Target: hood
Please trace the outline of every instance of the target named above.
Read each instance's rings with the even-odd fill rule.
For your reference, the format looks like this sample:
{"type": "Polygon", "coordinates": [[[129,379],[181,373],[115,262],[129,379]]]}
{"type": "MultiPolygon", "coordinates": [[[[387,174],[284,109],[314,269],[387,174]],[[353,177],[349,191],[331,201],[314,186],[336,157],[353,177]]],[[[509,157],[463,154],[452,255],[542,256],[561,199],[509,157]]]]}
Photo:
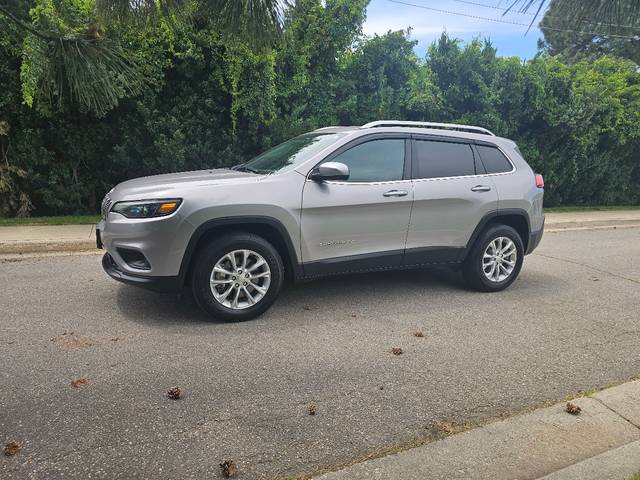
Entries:
{"type": "Polygon", "coordinates": [[[109,194],[112,199],[125,200],[152,198],[168,198],[174,196],[181,196],[183,192],[200,187],[219,184],[240,183],[249,183],[258,181],[265,176],[247,172],[243,172],[227,169],[212,169],[187,172],[164,174],[133,179],[118,184],[109,194]]]}

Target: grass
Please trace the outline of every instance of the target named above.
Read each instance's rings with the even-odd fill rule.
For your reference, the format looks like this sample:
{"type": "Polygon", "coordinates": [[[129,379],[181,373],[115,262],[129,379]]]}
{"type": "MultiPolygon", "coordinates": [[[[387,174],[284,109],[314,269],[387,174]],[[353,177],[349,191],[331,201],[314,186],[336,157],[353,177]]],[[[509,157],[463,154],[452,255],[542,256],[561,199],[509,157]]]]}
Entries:
{"type": "Polygon", "coordinates": [[[74,215],[72,216],[58,216],[36,217],[30,217],[8,218],[0,217],[0,226],[36,225],[70,225],[93,224],[97,223],[100,219],[100,215],[74,215]]]}
{"type": "Polygon", "coordinates": [[[640,480],[640,471],[638,471],[638,472],[629,478],[628,480],[640,480]]]}
{"type": "Polygon", "coordinates": [[[575,212],[604,211],[627,210],[640,210],[640,206],[564,206],[562,207],[556,207],[544,208],[545,212],[554,213],[567,213],[575,212]]]}

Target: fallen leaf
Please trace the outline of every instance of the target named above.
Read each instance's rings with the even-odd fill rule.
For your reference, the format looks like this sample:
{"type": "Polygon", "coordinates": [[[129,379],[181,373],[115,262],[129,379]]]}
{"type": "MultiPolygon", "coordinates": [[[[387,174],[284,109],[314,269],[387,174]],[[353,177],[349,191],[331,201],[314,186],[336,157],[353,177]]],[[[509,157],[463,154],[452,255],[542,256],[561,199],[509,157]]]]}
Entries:
{"type": "Polygon", "coordinates": [[[391,353],[395,355],[399,355],[403,354],[403,350],[401,348],[397,347],[393,347],[391,350],[391,353]]]}
{"type": "Polygon", "coordinates": [[[312,309],[312,307],[308,305],[304,305],[306,306],[303,306],[303,309],[307,311],[313,310],[312,309]]]}
{"type": "Polygon", "coordinates": [[[569,402],[566,405],[565,411],[570,414],[573,415],[579,415],[581,412],[581,407],[573,403],[569,402]]]}
{"type": "Polygon", "coordinates": [[[220,465],[224,477],[227,478],[231,477],[237,474],[237,467],[233,460],[226,460],[222,463],[220,463],[220,465]]]}
{"type": "Polygon", "coordinates": [[[315,403],[312,403],[307,406],[308,414],[313,416],[314,415],[316,414],[316,407],[315,403]]]}
{"type": "Polygon", "coordinates": [[[111,338],[110,339],[111,342],[115,342],[122,341],[126,339],[126,337],[116,336],[111,338]]]}
{"type": "Polygon", "coordinates": [[[176,400],[180,399],[182,394],[181,389],[178,387],[173,387],[167,392],[167,396],[171,399],[176,400]]]}
{"type": "Polygon", "coordinates": [[[415,331],[413,335],[414,337],[418,337],[420,338],[424,337],[424,335],[422,331],[417,331],[416,332],[415,331]]]}
{"type": "Polygon", "coordinates": [[[22,447],[21,446],[18,442],[14,441],[10,441],[5,444],[4,448],[4,452],[5,456],[11,456],[15,455],[20,451],[22,447]]]}
{"type": "Polygon", "coordinates": [[[356,314],[352,314],[351,316],[352,318],[356,318],[356,314]]]}
{"type": "Polygon", "coordinates": [[[91,380],[87,378],[78,378],[80,379],[73,380],[70,382],[71,386],[75,388],[79,388],[82,385],[87,385],[91,383],[91,380]]]}

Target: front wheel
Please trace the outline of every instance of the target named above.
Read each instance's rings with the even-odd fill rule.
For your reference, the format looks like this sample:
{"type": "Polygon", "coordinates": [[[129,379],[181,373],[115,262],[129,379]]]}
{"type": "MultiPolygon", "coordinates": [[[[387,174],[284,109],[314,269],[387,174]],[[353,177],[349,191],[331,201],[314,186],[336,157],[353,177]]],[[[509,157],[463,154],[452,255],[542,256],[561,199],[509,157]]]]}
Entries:
{"type": "Polygon", "coordinates": [[[276,299],[281,289],[284,276],[284,269],[282,261],[276,249],[268,242],[257,235],[246,233],[235,233],[216,238],[198,252],[192,279],[193,296],[200,307],[215,318],[233,321],[243,321],[257,317],[268,309],[276,299]]]}
{"type": "Polygon", "coordinates": [[[502,225],[495,225],[488,228],[475,243],[463,266],[463,275],[468,285],[472,288],[480,291],[493,292],[505,289],[517,278],[522,266],[524,255],[523,243],[517,231],[510,226],[502,225]]]}

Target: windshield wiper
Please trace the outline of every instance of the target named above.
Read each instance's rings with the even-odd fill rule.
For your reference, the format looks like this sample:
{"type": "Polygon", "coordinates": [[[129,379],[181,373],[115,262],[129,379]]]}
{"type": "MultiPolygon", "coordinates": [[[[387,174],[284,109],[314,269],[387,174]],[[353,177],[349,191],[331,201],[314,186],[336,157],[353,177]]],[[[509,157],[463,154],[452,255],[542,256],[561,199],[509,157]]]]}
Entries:
{"type": "Polygon", "coordinates": [[[232,169],[231,170],[259,174],[261,173],[257,170],[242,164],[234,166],[230,168],[232,169]]]}

